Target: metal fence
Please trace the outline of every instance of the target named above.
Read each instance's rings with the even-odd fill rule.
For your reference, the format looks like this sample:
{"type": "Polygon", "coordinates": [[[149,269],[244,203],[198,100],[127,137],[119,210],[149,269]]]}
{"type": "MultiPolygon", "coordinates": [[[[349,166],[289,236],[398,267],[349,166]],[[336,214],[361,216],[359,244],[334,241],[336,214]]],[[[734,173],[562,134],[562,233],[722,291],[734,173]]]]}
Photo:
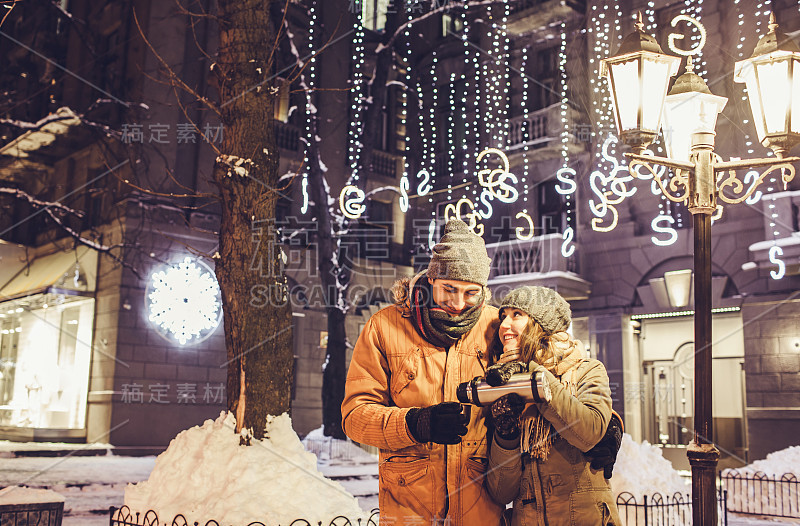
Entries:
{"type": "MultiPolygon", "coordinates": [[[[692,526],[692,502],[691,495],[677,492],[670,496],[663,496],[659,493],[655,493],[651,496],[643,495],[643,502],[638,502],[634,495],[628,492],[622,492],[617,497],[616,502],[623,525],[628,526],[692,526]]],[[[728,522],[726,505],[727,497],[725,491],[721,490],[717,494],[718,510],[718,525],[727,526],[728,522]]]]}
{"type": "Polygon", "coordinates": [[[789,473],[781,475],[768,475],[762,472],[751,472],[729,469],[720,473],[722,487],[727,490],[729,496],[728,501],[729,511],[737,513],[792,518],[800,518],[800,483],[796,475],[789,473]]]}
{"type": "MultiPolygon", "coordinates": [[[[119,508],[111,506],[109,512],[109,526],[201,526],[201,523],[196,521],[191,523],[181,514],[174,517],[171,522],[164,522],[160,521],[155,511],[149,510],[142,516],[139,512],[133,513],[126,505],[119,508]]],[[[343,516],[337,516],[324,526],[379,526],[379,512],[375,508],[366,520],[361,518],[353,519],[343,516]]],[[[284,526],[323,526],[323,522],[312,523],[305,519],[296,519],[284,526]]],[[[278,524],[253,521],[246,526],[283,526],[278,524]]],[[[207,520],[202,526],[223,526],[215,520],[207,520]]]]}
{"type": "Polygon", "coordinates": [[[334,459],[349,460],[357,457],[360,452],[352,446],[358,446],[362,450],[377,456],[377,450],[371,451],[351,441],[331,440],[330,438],[318,439],[307,438],[303,440],[303,444],[306,450],[313,453],[319,457],[326,457],[329,459],[334,459]]]}

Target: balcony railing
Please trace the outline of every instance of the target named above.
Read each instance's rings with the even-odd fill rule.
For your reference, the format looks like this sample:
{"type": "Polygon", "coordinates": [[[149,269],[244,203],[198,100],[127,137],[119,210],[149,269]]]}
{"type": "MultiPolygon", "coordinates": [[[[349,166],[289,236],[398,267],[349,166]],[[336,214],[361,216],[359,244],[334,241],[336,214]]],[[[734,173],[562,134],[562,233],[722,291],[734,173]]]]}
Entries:
{"type": "Polygon", "coordinates": [[[548,136],[548,119],[549,107],[532,113],[527,116],[521,116],[512,118],[509,123],[508,149],[520,148],[526,145],[533,147],[545,144],[557,138],[548,136]]]}
{"type": "Polygon", "coordinates": [[[463,173],[464,167],[465,151],[462,149],[457,149],[451,155],[446,152],[435,152],[434,169],[433,173],[437,176],[440,176],[459,174],[463,173]],[[452,174],[449,168],[450,164],[452,167],[452,174]]]}
{"type": "Polygon", "coordinates": [[[402,156],[378,150],[373,150],[372,155],[372,172],[378,175],[390,178],[397,178],[400,162],[402,160],[402,156]]]}
{"type": "Polygon", "coordinates": [[[515,239],[496,243],[487,244],[488,255],[492,260],[490,279],[498,277],[527,273],[545,273],[554,271],[569,272],[575,272],[575,259],[562,257],[560,249],[563,240],[561,234],[547,234],[524,240],[515,239]]]}

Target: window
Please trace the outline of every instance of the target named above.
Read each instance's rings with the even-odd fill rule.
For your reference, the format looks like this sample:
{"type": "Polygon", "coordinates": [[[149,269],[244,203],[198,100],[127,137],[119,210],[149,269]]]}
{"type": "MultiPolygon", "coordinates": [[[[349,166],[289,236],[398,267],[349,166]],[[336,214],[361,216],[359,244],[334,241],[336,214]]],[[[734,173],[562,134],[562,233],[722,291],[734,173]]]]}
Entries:
{"type": "Polygon", "coordinates": [[[550,47],[531,54],[531,59],[526,68],[529,79],[529,90],[530,111],[536,111],[551,106],[559,101],[559,87],[558,48],[550,47]]]}
{"type": "Polygon", "coordinates": [[[366,28],[375,31],[382,31],[385,27],[387,14],[392,0],[361,0],[361,17],[362,25],[366,28]]]}
{"type": "Polygon", "coordinates": [[[446,37],[450,35],[461,35],[464,29],[464,23],[460,16],[456,15],[451,15],[445,12],[442,17],[442,37],[446,37]]]}
{"type": "Polygon", "coordinates": [[[561,233],[563,229],[566,211],[562,197],[556,190],[558,183],[551,181],[540,183],[539,190],[538,217],[538,222],[537,226],[539,231],[536,235],[543,235],[555,233],[561,233]]]}
{"type": "Polygon", "coordinates": [[[273,116],[274,120],[286,123],[289,119],[290,95],[290,86],[287,80],[278,77],[275,84],[278,89],[277,95],[273,100],[273,116]]]}

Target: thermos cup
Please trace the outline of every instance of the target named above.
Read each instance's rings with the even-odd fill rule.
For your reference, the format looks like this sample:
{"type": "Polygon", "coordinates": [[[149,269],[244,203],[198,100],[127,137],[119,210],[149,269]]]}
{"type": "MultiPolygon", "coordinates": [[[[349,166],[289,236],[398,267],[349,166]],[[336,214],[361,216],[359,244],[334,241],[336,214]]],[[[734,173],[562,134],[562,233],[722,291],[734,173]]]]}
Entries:
{"type": "Polygon", "coordinates": [[[512,375],[506,383],[500,386],[490,386],[481,377],[477,377],[471,381],[462,383],[457,386],[457,397],[459,402],[479,406],[489,405],[503,396],[512,393],[516,393],[526,402],[546,402],[551,398],[549,385],[543,381],[541,374],[524,372],[512,375]]]}

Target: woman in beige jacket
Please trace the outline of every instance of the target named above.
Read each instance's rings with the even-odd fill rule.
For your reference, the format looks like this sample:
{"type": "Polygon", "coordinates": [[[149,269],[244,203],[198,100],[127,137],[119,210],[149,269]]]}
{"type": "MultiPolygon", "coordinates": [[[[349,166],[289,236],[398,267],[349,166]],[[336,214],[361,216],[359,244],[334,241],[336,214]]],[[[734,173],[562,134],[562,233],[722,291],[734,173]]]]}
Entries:
{"type": "Polygon", "coordinates": [[[495,430],[490,450],[486,486],[493,498],[502,503],[513,502],[512,526],[574,525],[585,526],[621,524],[610,486],[602,469],[593,469],[589,458],[584,455],[603,438],[612,415],[608,375],[602,363],[588,358],[581,342],[572,338],[565,332],[571,323],[569,304],[555,291],[542,287],[521,287],[505,296],[500,311],[501,325],[497,333],[504,352],[487,371],[486,382],[500,386],[515,372],[530,372],[539,388],[535,394],[539,401],[526,405],[518,395],[506,395],[491,406],[495,430]]]}

